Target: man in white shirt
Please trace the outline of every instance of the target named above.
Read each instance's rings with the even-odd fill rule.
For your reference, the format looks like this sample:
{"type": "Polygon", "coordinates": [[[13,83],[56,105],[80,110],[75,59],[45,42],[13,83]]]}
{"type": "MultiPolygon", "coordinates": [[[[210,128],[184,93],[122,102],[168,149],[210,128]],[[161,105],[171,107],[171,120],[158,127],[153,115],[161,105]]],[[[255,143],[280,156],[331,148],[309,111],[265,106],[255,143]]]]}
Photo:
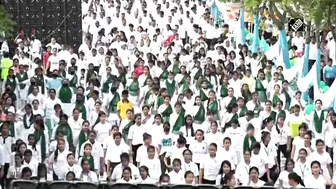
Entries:
{"type": "Polygon", "coordinates": [[[33,60],[37,57],[41,58],[41,44],[40,40],[36,39],[35,35],[32,35],[31,38],[30,45],[32,56],[32,60],[33,60]]]}
{"type": "Polygon", "coordinates": [[[292,40],[292,45],[295,45],[297,48],[297,54],[298,56],[302,56],[303,54],[304,47],[305,41],[303,37],[301,36],[301,32],[296,32],[295,38],[294,36],[292,40]]]}
{"type": "Polygon", "coordinates": [[[123,153],[120,155],[121,163],[117,165],[114,169],[112,173],[111,180],[112,181],[114,181],[118,180],[122,178],[123,168],[126,167],[130,167],[132,174],[132,179],[135,180],[138,178],[140,178],[140,175],[139,170],[134,164],[130,163],[130,158],[129,154],[125,153],[123,153]]]}

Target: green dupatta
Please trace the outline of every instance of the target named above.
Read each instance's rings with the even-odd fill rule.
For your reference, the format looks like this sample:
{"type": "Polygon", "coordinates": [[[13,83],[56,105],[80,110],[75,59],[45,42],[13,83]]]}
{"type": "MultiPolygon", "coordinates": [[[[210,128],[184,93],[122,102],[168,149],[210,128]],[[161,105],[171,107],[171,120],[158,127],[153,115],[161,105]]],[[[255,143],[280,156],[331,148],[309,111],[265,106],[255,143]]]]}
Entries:
{"type": "Polygon", "coordinates": [[[21,90],[25,88],[26,86],[26,84],[24,84],[20,83],[26,80],[28,80],[28,76],[27,72],[22,73],[24,74],[17,73],[16,76],[17,80],[18,78],[19,83],[19,87],[21,90]]]}
{"type": "Polygon", "coordinates": [[[46,158],[46,146],[45,135],[44,130],[40,130],[40,131],[35,130],[34,133],[34,138],[36,143],[40,141],[41,145],[41,151],[42,163],[46,158]]]}
{"type": "Polygon", "coordinates": [[[113,97],[109,104],[109,112],[112,113],[117,113],[117,104],[121,99],[119,93],[116,92],[113,97]]]}
{"type": "Polygon", "coordinates": [[[208,98],[207,94],[205,94],[204,90],[208,90],[206,89],[201,88],[200,91],[200,97],[202,101],[203,102],[207,100],[208,100],[208,98]]]}
{"type": "Polygon", "coordinates": [[[167,90],[168,95],[171,97],[174,95],[175,91],[176,83],[174,79],[171,83],[168,81],[168,78],[165,82],[167,90]]]}
{"type": "Polygon", "coordinates": [[[284,91],[285,98],[286,100],[285,105],[285,109],[288,110],[289,110],[291,102],[291,98],[287,91],[284,91]]]}
{"type": "Polygon", "coordinates": [[[15,138],[16,137],[15,128],[15,123],[14,122],[10,122],[10,126],[9,131],[10,131],[10,135],[15,138]]]}
{"type": "Polygon", "coordinates": [[[85,103],[76,103],[75,108],[79,109],[79,110],[81,114],[81,116],[83,120],[88,120],[86,119],[87,117],[86,112],[86,108],[84,104],[85,103]]]}
{"type": "Polygon", "coordinates": [[[238,117],[239,116],[240,117],[244,117],[246,115],[247,111],[248,111],[246,106],[244,106],[239,113],[238,117]]]}
{"type": "Polygon", "coordinates": [[[243,151],[247,151],[247,150],[251,152],[255,143],[257,142],[254,136],[253,135],[250,139],[247,134],[244,138],[243,147],[243,151]],[[249,139],[251,140],[251,144],[250,145],[249,139]]]}
{"type": "Polygon", "coordinates": [[[77,90],[78,77],[77,74],[74,74],[72,78],[69,82],[69,85],[73,90],[75,94],[77,90]]]}
{"type": "Polygon", "coordinates": [[[173,126],[173,132],[178,132],[180,129],[184,124],[184,114],[186,114],[182,111],[181,111],[178,116],[176,122],[175,120],[175,124],[173,126]]]}
{"type": "Polygon", "coordinates": [[[260,79],[256,79],[255,90],[258,94],[259,100],[261,102],[265,102],[267,101],[267,97],[266,90],[263,85],[261,80],[260,79]]]}
{"type": "Polygon", "coordinates": [[[158,96],[157,99],[157,107],[155,108],[159,108],[163,103],[164,105],[164,98],[162,96],[158,96]]]}
{"type": "Polygon", "coordinates": [[[132,120],[133,121],[131,121],[127,124],[126,124],[122,130],[123,137],[125,142],[127,143],[128,136],[130,127],[136,123],[132,120]]]}
{"type": "Polygon", "coordinates": [[[315,130],[317,133],[321,133],[322,131],[323,120],[325,119],[324,116],[324,111],[321,111],[321,115],[320,118],[317,114],[317,112],[315,109],[314,113],[314,117],[313,118],[315,130]]]}
{"type": "Polygon", "coordinates": [[[222,86],[221,84],[220,93],[220,97],[223,98],[227,97],[228,95],[228,91],[227,86],[223,84],[222,86]]]}
{"type": "Polygon", "coordinates": [[[116,76],[112,75],[111,74],[103,84],[102,87],[102,93],[109,93],[110,89],[110,84],[115,82],[116,76]]]}
{"type": "Polygon", "coordinates": [[[269,83],[272,79],[272,73],[270,72],[266,72],[266,78],[269,83]]]}
{"type": "Polygon", "coordinates": [[[216,100],[212,101],[214,102],[209,102],[208,105],[208,111],[212,112],[214,116],[214,120],[217,120],[215,121],[219,120],[219,114],[218,116],[219,108],[218,101],[216,100]]]}
{"type": "Polygon", "coordinates": [[[82,144],[88,140],[88,135],[85,135],[84,131],[81,131],[78,138],[78,149],[80,150],[82,145],[84,145],[82,144]]]}
{"type": "Polygon", "coordinates": [[[45,81],[43,75],[41,76],[37,76],[36,78],[36,82],[37,86],[41,87],[41,91],[39,91],[43,94],[45,94],[45,81]]]}
{"type": "Polygon", "coordinates": [[[139,90],[139,84],[138,80],[134,79],[131,83],[129,87],[128,88],[129,94],[132,96],[138,96],[139,90]]]}
{"type": "Polygon", "coordinates": [[[224,130],[230,127],[231,127],[231,125],[234,120],[238,120],[239,118],[238,114],[236,113],[234,114],[233,114],[230,120],[230,121],[225,124],[224,130]]]}
{"type": "Polygon", "coordinates": [[[270,116],[269,114],[269,118],[272,118],[272,120],[276,121],[276,117],[277,113],[275,111],[271,111],[270,116]]]}
{"type": "Polygon", "coordinates": [[[280,100],[279,96],[276,94],[274,94],[272,100],[272,104],[273,108],[276,108],[277,106],[277,104],[280,100]]]}
{"type": "Polygon", "coordinates": [[[166,106],[166,109],[161,113],[163,121],[165,122],[169,122],[170,118],[170,116],[173,112],[173,110],[170,104],[169,104],[167,108],[166,106]]]}
{"type": "Polygon", "coordinates": [[[198,124],[202,124],[205,120],[205,116],[206,112],[205,114],[205,109],[203,105],[200,105],[199,108],[198,112],[195,114],[194,119],[194,123],[198,124]]]}
{"type": "Polygon", "coordinates": [[[92,156],[87,156],[84,154],[83,154],[82,158],[82,162],[84,160],[88,160],[90,166],[90,170],[93,171],[95,171],[94,161],[94,157],[91,155],[92,156]]]}
{"type": "Polygon", "coordinates": [[[59,91],[59,98],[62,103],[71,103],[72,95],[72,91],[70,87],[68,86],[66,87],[64,86],[63,85],[59,91]]]}
{"type": "Polygon", "coordinates": [[[63,133],[66,137],[66,139],[69,144],[73,144],[73,141],[72,130],[68,123],[65,126],[61,125],[58,126],[56,130],[55,137],[56,139],[59,132],[63,133]]]}
{"type": "Polygon", "coordinates": [[[231,105],[231,106],[235,104],[237,104],[237,102],[236,97],[233,96],[227,106],[227,107],[231,105]]]}

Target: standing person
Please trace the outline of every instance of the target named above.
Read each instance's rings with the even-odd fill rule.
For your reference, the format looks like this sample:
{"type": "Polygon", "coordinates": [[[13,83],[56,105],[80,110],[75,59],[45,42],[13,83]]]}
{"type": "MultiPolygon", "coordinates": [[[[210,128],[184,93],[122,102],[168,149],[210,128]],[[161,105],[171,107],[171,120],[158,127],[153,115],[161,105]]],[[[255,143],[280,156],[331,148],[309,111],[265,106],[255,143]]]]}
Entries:
{"type": "Polygon", "coordinates": [[[57,93],[59,95],[57,95],[61,102],[62,102],[62,106],[65,114],[69,116],[73,115],[72,114],[71,106],[72,106],[71,102],[73,94],[74,94],[71,87],[69,85],[69,80],[67,79],[63,79],[62,84],[62,86],[57,93]]]}
{"type": "Polygon", "coordinates": [[[56,90],[54,89],[49,89],[49,96],[45,101],[45,103],[43,109],[45,113],[46,123],[48,130],[48,131],[51,136],[52,132],[51,134],[53,128],[52,125],[52,115],[55,114],[55,105],[58,104],[62,104],[62,103],[59,98],[56,97],[56,90]]]}
{"type": "Polygon", "coordinates": [[[328,61],[327,65],[323,67],[323,79],[328,86],[330,87],[333,83],[335,79],[336,75],[336,68],[334,65],[333,67],[332,59],[329,58],[328,61]]]}
{"type": "Polygon", "coordinates": [[[35,135],[34,136],[36,144],[40,147],[41,157],[41,161],[44,162],[44,161],[47,157],[49,150],[49,137],[48,130],[46,129],[43,121],[42,118],[37,119],[36,117],[33,126],[35,126],[30,128],[30,133],[35,135]]]}
{"type": "Polygon", "coordinates": [[[63,139],[59,139],[58,138],[56,151],[51,154],[49,158],[49,166],[53,168],[54,173],[53,174],[53,180],[60,180],[64,179],[64,174],[63,170],[64,168],[67,164],[67,157],[70,153],[69,151],[65,149],[65,140],[63,139]]]}
{"type": "Polygon", "coordinates": [[[221,163],[218,158],[219,158],[216,154],[217,150],[217,146],[215,143],[211,143],[213,144],[210,144],[208,150],[208,154],[205,155],[202,160],[200,166],[199,183],[202,184],[215,184],[217,175],[220,169],[220,163],[221,163]]]}
{"type": "Polygon", "coordinates": [[[0,179],[0,183],[3,188],[4,188],[6,177],[8,170],[10,166],[11,158],[11,148],[14,143],[15,145],[15,141],[13,137],[11,137],[10,132],[10,125],[8,122],[4,122],[1,127],[0,145],[3,146],[3,151],[2,151],[4,159],[4,165],[1,171],[3,171],[3,174],[1,178],[0,179]]]}
{"type": "Polygon", "coordinates": [[[127,112],[128,110],[133,108],[134,104],[130,101],[128,100],[129,94],[130,93],[126,90],[125,90],[123,91],[122,92],[122,97],[121,102],[120,100],[117,104],[117,109],[119,120],[121,121],[127,118],[127,112]]]}
{"type": "Polygon", "coordinates": [[[29,82],[29,78],[27,73],[24,68],[24,65],[19,65],[19,71],[20,72],[16,73],[16,77],[18,81],[18,96],[20,97],[18,101],[18,105],[17,109],[21,109],[24,108],[24,107],[26,100],[27,95],[28,97],[27,83],[29,82]]]}
{"type": "Polygon", "coordinates": [[[13,65],[13,61],[9,58],[9,54],[8,52],[4,52],[3,54],[3,58],[1,60],[1,65],[0,63],[1,69],[1,79],[3,80],[8,76],[9,70],[12,66],[13,65]]]}
{"type": "Polygon", "coordinates": [[[327,127],[326,125],[327,121],[327,111],[322,110],[322,100],[318,99],[315,102],[315,110],[311,112],[310,117],[310,130],[312,130],[314,134],[316,139],[322,139],[324,140],[325,131],[327,127]]]}

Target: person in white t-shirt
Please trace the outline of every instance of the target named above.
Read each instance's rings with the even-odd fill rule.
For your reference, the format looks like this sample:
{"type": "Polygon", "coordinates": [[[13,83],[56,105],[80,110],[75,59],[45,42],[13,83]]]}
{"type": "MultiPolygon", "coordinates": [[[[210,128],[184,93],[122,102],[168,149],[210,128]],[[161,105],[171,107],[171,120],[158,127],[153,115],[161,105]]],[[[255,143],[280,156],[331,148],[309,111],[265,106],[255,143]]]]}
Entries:
{"type": "Polygon", "coordinates": [[[301,32],[296,32],[295,38],[294,36],[292,40],[292,45],[295,45],[297,47],[296,56],[300,57],[303,56],[304,47],[305,41],[303,37],[300,35],[302,35],[301,32]]]}

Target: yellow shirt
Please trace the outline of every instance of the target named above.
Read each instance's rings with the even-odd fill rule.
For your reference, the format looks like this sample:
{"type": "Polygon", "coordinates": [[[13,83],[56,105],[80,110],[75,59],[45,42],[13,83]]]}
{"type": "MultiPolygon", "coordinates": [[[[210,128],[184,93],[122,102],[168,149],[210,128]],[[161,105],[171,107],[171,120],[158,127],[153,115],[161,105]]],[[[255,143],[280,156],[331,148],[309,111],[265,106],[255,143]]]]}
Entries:
{"type": "Polygon", "coordinates": [[[247,84],[249,87],[249,89],[252,93],[254,90],[255,79],[253,77],[249,77],[249,78],[245,76],[242,78],[242,84],[247,84]]]}
{"type": "Polygon", "coordinates": [[[117,110],[119,113],[122,120],[127,118],[127,114],[126,111],[133,108],[133,104],[129,101],[127,102],[119,101],[117,104],[117,110]]]}

